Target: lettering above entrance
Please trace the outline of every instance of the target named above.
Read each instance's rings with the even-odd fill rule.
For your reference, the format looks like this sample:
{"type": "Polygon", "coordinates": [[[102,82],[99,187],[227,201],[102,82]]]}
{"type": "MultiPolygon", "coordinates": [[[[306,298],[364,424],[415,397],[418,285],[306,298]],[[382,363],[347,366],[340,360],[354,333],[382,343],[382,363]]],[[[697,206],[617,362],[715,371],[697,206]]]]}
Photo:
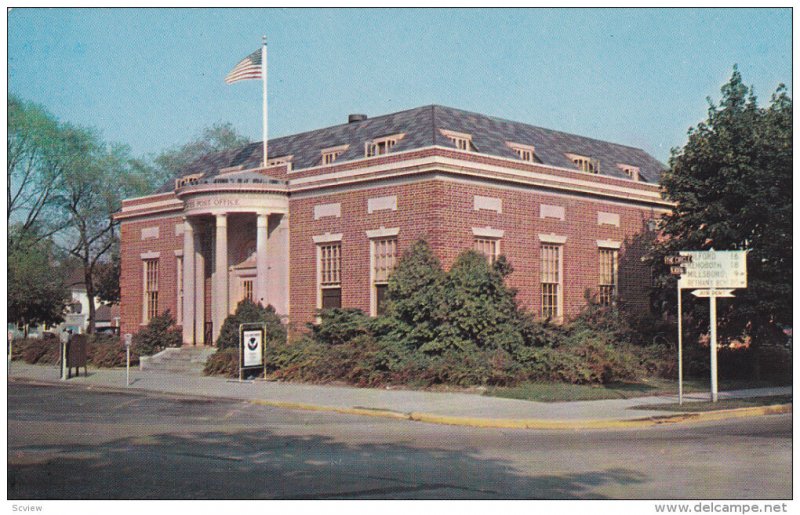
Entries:
{"type": "Polygon", "coordinates": [[[228,192],[191,194],[182,196],[184,201],[184,213],[188,216],[193,215],[250,212],[288,213],[288,198],[285,194],[273,192],[265,192],[261,193],[251,192],[245,193],[244,192],[228,192]]]}

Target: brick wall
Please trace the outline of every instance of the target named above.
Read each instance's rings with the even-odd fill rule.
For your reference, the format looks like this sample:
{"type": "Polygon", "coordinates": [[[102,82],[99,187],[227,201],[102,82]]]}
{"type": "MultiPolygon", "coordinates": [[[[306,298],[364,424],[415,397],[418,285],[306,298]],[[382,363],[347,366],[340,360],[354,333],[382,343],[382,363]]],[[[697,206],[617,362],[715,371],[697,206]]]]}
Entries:
{"type": "Polygon", "coordinates": [[[158,311],[162,312],[168,309],[176,316],[177,291],[176,276],[177,267],[175,251],[183,248],[183,235],[175,235],[175,225],[183,223],[181,215],[147,220],[125,221],[121,222],[121,274],[120,278],[121,300],[121,333],[135,333],[142,327],[143,317],[143,269],[141,254],[159,252],[159,270],[158,311]],[[158,227],[158,238],[150,238],[142,239],[142,230],[145,229],[145,236],[150,236],[154,227],[158,227]]]}
{"type": "Polygon", "coordinates": [[[370,242],[365,231],[381,228],[400,228],[397,253],[402,254],[415,240],[422,238],[433,242],[436,238],[435,231],[441,184],[432,181],[400,186],[375,188],[290,201],[290,314],[293,322],[302,323],[313,319],[317,301],[317,280],[316,245],[312,238],[327,233],[342,233],[342,307],[356,307],[368,312],[370,307],[370,242]],[[383,210],[368,214],[368,199],[390,195],[397,195],[397,211],[383,210]],[[314,205],[341,202],[341,216],[314,220],[314,205]]]}
{"type": "Polygon", "coordinates": [[[292,321],[300,323],[312,320],[317,301],[316,245],[312,236],[342,233],[342,306],[370,310],[370,243],[364,231],[380,228],[400,228],[398,239],[398,255],[419,238],[427,239],[446,268],[450,267],[460,252],[473,247],[473,227],[504,230],[500,251],[507,256],[514,268],[508,284],[518,290],[518,299],[524,307],[538,314],[540,310],[540,233],[567,237],[562,251],[564,312],[567,317],[576,315],[585,304],[586,289],[596,293],[599,279],[599,253],[597,240],[620,241],[619,291],[622,299],[641,310],[646,306],[650,275],[649,269],[641,263],[648,220],[655,216],[650,209],[528,191],[503,189],[441,180],[431,180],[413,184],[340,193],[290,201],[291,259],[290,298],[292,321]],[[397,195],[397,211],[380,211],[368,214],[368,198],[397,195]],[[474,195],[502,199],[502,212],[475,210],[474,195]],[[341,203],[341,217],[313,218],[314,205],[341,203]],[[564,220],[540,218],[540,204],[564,207],[564,220]],[[619,215],[619,227],[598,224],[598,211],[619,215]]]}

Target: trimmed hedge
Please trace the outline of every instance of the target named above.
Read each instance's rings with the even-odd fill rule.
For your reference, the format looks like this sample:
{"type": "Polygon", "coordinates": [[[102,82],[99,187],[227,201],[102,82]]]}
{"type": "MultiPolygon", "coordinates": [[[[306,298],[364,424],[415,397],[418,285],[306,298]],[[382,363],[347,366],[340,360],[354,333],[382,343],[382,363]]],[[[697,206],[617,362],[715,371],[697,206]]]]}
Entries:
{"type": "MultiPolygon", "coordinates": [[[[61,342],[56,339],[39,339],[30,338],[14,340],[12,360],[20,360],[30,364],[51,365],[57,366],[60,362],[61,342]]],[[[87,358],[90,365],[100,368],[109,368],[124,367],[126,363],[126,350],[124,345],[118,337],[112,337],[104,335],[88,335],[88,341],[87,358]]],[[[131,365],[138,365],[139,355],[134,346],[131,350],[131,365]]]]}

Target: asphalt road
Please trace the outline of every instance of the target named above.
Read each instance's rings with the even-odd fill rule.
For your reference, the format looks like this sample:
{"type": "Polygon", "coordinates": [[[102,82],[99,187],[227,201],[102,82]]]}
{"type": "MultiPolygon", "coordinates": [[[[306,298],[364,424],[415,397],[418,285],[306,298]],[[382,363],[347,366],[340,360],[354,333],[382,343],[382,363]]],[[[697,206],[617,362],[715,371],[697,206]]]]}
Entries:
{"type": "Polygon", "coordinates": [[[546,431],[478,429],[325,413],[296,411],[258,406],[243,402],[95,391],[84,388],[8,383],[8,499],[339,499],[343,498],[404,499],[573,499],[577,498],[656,499],[791,499],[791,415],[741,419],[728,422],[614,431],[546,431]]]}

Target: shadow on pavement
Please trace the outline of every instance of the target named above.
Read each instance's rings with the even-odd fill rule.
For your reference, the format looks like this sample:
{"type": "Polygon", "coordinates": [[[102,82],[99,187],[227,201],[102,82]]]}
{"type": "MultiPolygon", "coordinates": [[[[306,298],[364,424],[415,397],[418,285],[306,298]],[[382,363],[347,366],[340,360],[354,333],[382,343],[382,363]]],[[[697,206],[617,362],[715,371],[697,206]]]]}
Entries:
{"type": "Polygon", "coordinates": [[[527,476],[519,474],[508,462],[479,457],[477,449],[466,449],[458,452],[393,444],[346,444],[324,436],[282,436],[269,431],[248,430],[231,432],[218,431],[152,435],[125,438],[97,445],[42,445],[12,448],[8,454],[8,499],[334,499],[355,498],[470,499],[487,498],[556,499],[603,498],[594,489],[610,484],[621,485],[644,482],[647,478],[639,472],[622,468],[576,473],[527,476]]]}

